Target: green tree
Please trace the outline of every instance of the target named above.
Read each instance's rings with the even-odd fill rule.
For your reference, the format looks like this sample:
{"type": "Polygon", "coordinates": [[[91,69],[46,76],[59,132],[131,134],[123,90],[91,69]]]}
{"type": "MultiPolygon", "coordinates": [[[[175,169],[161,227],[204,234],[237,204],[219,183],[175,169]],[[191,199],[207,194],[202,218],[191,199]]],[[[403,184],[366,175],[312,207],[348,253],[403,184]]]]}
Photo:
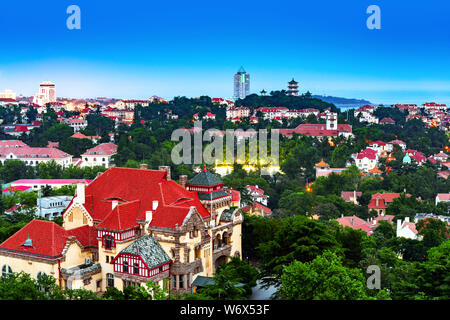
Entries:
{"type": "Polygon", "coordinates": [[[281,277],[281,284],[280,295],[283,299],[296,300],[355,300],[368,299],[365,288],[365,278],[360,270],[343,267],[341,258],[331,251],[326,251],[321,255],[309,262],[294,261],[284,268],[281,277]]]}

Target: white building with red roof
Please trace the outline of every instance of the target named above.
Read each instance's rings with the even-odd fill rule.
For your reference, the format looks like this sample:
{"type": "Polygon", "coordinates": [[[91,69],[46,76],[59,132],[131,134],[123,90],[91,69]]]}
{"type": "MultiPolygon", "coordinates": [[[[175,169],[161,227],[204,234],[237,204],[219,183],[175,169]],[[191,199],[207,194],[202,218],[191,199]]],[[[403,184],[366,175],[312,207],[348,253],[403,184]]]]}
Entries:
{"type": "Polygon", "coordinates": [[[438,104],[434,102],[428,102],[430,103],[426,103],[422,104],[422,106],[428,113],[431,110],[436,109],[442,111],[447,111],[447,107],[446,104],[438,104]]]}
{"type": "Polygon", "coordinates": [[[226,111],[226,119],[229,120],[236,118],[241,118],[250,117],[250,108],[246,107],[228,107],[226,111]]]}
{"type": "Polygon", "coordinates": [[[394,216],[390,215],[383,215],[375,218],[371,218],[366,220],[364,220],[356,216],[342,216],[336,220],[341,226],[345,227],[349,227],[356,230],[360,230],[365,231],[368,235],[372,235],[374,230],[379,226],[379,221],[386,221],[392,224],[394,216]]]}
{"type": "Polygon", "coordinates": [[[327,138],[331,138],[335,137],[342,136],[346,138],[353,136],[352,130],[352,126],[348,124],[338,124],[337,113],[328,113],[327,116],[326,124],[301,124],[294,129],[279,129],[279,134],[290,137],[295,133],[302,135],[312,136],[320,139],[327,138]]]}
{"type": "Polygon", "coordinates": [[[86,150],[86,152],[81,155],[82,160],[81,167],[86,167],[103,166],[108,169],[111,165],[111,157],[117,153],[117,145],[110,143],[103,143],[90,149],[86,150]]]}
{"type": "Polygon", "coordinates": [[[86,128],[88,124],[87,120],[86,120],[82,118],[70,118],[66,119],[62,119],[62,122],[65,123],[74,129],[74,132],[77,132],[86,128]]]}
{"type": "Polygon", "coordinates": [[[0,160],[3,164],[9,160],[19,160],[23,162],[27,165],[36,166],[42,163],[47,163],[51,161],[55,161],[58,164],[64,167],[68,167],[72,162],[72,156],[58,149],[54,148],[36,148],[25,145],[19,144],[15,144],[18,142],[13,142],[13,146],[11,146],[10,142],[3,142],[3,146],[0,146],[0,160]]]}
{"type": "Polygon", "coordinates": [[[373,169],[377,166],[379,158],[379,153],[375,150],[370,148],[366,148],[366,149],[355,155],[354,154],[355,163],[359,170],[366,172],[373,169]]]}
{"type": "Polygon", "coordinates": [[[359,119],[360,122],[365,122],[377,124],[379,120],[374,114],[375,109],[376,111],[376,107],[368,105],[365,105],[360,107],[354,111],[354,117],[359,119]]]}
{"type": "Polygon", "coordinates": [[[148,107],[151,102],[150,100],[119,100],[115,105],[116,108],[120,110],[134,110],[137,105],[141,105],[143,107],[148,107]]]}
{"type": "Polygon", "coordinates": [[[412,222],[410,222],[409,217],[405,217],[405,220],[402,222],[401,218],[397,220],[396,236],[405,238],[410,239],[419,239],[418,232],[416,228],[416,224],[412,222]]]}
{"type": "Polygon", "coordinates": [[[395,145],[399,145],[403,151],[405,151],[407,146],[405,142],[401,140],[395,139],[397,140],[393,140],[387,143],[393,146],[392,147],[395,145]]]}
{"type": "Polygon", "coordinates": [[[437,205],[441,202],[448,203],[450,204],[450,193],[438,193],[435,200],[435,204],[437,205]]]}
{"type": "Polygon", "coordinates": [[[12,106],[20,104],[13,98],[0,98],[0,106],[6,106],[10,105],[12,106]]]}
{"type": "Polygon", "coordinates": [[[265,206],[267,206],[269,196],[263,193],[265,191],[258,187],[258,185],[253,186],[247,185],[246,188],[253,201],[259,202],[265,206]]]}

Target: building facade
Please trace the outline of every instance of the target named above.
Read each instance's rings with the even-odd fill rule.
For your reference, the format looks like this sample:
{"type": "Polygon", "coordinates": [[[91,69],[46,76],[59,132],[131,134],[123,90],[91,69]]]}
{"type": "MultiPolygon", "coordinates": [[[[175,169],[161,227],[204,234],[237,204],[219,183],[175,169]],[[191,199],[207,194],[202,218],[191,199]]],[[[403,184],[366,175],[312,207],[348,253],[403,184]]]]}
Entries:
{"type": "Polygon", "coordinates": [[[56,95],[55,84],[51,82],[42,82],[40,85],[39,92],[34,95],[33,102],[34,103],[41,106],[45,106],[47,103],[56,102],[56,95]]]}
{"type": "Polygon", "coordinates": [[[197,276],[212,277],[218,266],[233,256],[241,256],[241,228],[243,216],[239,209],[230,208],[231,196],[222,190],[223,183],[210,173],[204,171],[187,183],[187,176],[180,177],[180,185],[171,179],[169,167],[162,167],[158,170],[148,170],[143,165],[140,169],[112,168],[100,175],[87,186],[78,183],[76,193],[63,215],[63,227],[47,221],[34,220],[0,245],[0,260],[5,269],[14,272],[24,271],[36,279],[44,273],[56,277],[60,286],[73,289],[82,288],[103,293],[108,287],[115,287],[120,290],[129,285],[142,285],[151,281],[177,292],[192,291],[192,283],[197,276]]]}
{"type": "Polygon", "coordinates": [[[244,99],[248,94],[249,96],[250,88],[250,77],[249,73],[246,72],[242,66],[234,76],[234,98],[235,100],[240,99],[244,99]]]}

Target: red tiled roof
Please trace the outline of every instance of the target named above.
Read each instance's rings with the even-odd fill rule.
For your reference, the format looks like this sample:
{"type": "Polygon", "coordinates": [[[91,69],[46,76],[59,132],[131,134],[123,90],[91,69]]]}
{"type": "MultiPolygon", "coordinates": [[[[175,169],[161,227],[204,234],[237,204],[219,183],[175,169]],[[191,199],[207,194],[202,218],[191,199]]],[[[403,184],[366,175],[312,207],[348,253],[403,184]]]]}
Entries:
{"type": "Polygon", "coordinates": [[[441,201],[450,201],[450,193],[438,193],[437,195],[441,201]]]}
{"type": "Polygon", "coordinates": [[[406,145],[406,143],[400,140],[396,139],[397,140],[393,140],[388,143],[393,145],[395,144],[402,145],[406,145]]]}
{"type": "MultiPolygon", "coordinates": [[[[86,202],[84,206],[94,220],[101,221],[106,220],[112,210],[111,202],[105,199],[120,199],[124,202],[130,202],[137,201],[138,205],[132,205],[126,206],[125,211],[119,210],[121,212],[131,216],[139,220],[145,220],[145,211],[153,211],[151,226],[170,228],[174,228],[177,223],[180,227],[191,207],[194,206],[203,218],[207,218],[211,215],[200,202],[196,193],[187,190],[172,180],[167,180],[165,171],[124,168],[113,167],[98,177],[86,187],[85,194],[86,202]],[[158,206],[156,210],[153,210],[153,201],[158,201],[158,206]]],[[[120,221],[125,226],[131,225],[131,218],[124,218],[121,214],[120,221]]],[[[112,215],[111,218],[111,224],[119,222],[112,215]]],[[[104,224],[108,226],[109,221],[104,224]]]]}
{"type": "Polygon", "coordinates": [[[372,160],[376,159],[376,155],[375,154],[367,153],[360,153],[357,155],[357,159],[362,159],[367,158],[372,160]]]}
{"type": "Polygon", "coordinates": [[[371,154],[377,154],[377,151],[374,150],[370,148],[367,148],[362,151],[361,152],[363,155],[364,153],[371,154]]]}
{"type": "Polygon", "coordinates": [[[136,219],[139,212],[140,200],[136,200],[134,201],[121,203],[116,206],[106,217],[101,223],[95,226],[100,229],[105,229],[118,231],[130,229],[138,226],[136,219]]]}
{"type": "Polygon", "coordinates": [[[20,140],[0,140],[0,148],[7,147],[17,147],[15,146],[23,147],[27,147],[29,146],[20,140]]]}
{"type": "Polygon", "coordinates": [[[384,199],[380,198],[372,198],[368,205],[368,208],[376,208],[378,209],[383,208],[387,208],[386,204],[384,199]]]}
{"type": "Polygon", "coordinates": [[[80,243],[81,243],[83,247],[98,247],[97,236],[97,232],[94,227],[93,227],[87,225],[73,229],[67,230],[66,232],[68,235],[75,236],[80,243]]]}
{"type": "Polygon", "coordinates": [[[68,237],[68,235],[65,230],[54,222],[38,220],[33,220],[1,244],[0,245],[0,250],[17,251],[33,255],[37,255],[52,258],[56,258],[60,256],[66,244],[68,237]],[[28,237],[32,240],[32,247],[23,246],[28,237]]]}
{"type": "MultiPolygon", "coordinates": [[[[344,200],[349,202],[351,197],[353,197],[355,194],[353,191],[342,191],[341,194],[341,198],[344,199],[344,200]]],[[[362,192],[356,192],[356,193],[356,197],[360,197],[362,194],[362,192]]]]}
{"type": "Polygon", "coordinates": [[[388,117],[389,118],[384,118],[380,120],[380,123],[388,123],[395,124],[395,122],[392,118],[388,117]]]}
{"type": "Polygon", "coordinates": [[[111,155],[117,152],[117,147],[118,146],[113,143],[102,143],[102,144],[87,150],[83,155],[83,156],[90,155],[111,155]]]}
{"type": "Polygon", "coordinates": [[[1,192],[22,192],[31,188],[30,186],[11,186],[6,188],[1,192]]]}
{"type": "Polygon", "coordinates": [[[6,148],[0,148],[0,153],[2,158],[8,154],[13,153],[17,157],[21,159],[29,158],[32,160],[39,158],[53,158],[51,159],[69,157],[70,155],[58,149],[54,148],[43,148],[25,147],[19,148],[10,147],[6,148]]]}
{"type": "Polygon", "coordinates": [[[254,191],[260,194],[264,194],[264,190],[261,189],[256,187],[257,186],[246,186],[246,188],[252,190],[250,191],[254,191]]]}
{"type": "Polygon", "coordinates": [[[269,208],[265,206],[258,202],[254,202],[252,206],[253,210],[258,210],[258,209],[263,211],[264,213],[268,215],[272,213],[272,210],[269,208]]]}

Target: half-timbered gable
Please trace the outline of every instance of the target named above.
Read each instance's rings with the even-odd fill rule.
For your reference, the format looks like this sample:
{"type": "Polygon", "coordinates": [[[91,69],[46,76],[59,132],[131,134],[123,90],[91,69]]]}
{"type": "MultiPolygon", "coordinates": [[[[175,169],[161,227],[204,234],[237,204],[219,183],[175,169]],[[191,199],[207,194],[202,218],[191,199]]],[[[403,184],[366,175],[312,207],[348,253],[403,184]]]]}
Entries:
{"type": "Polygon", "coordinates": [[[146,282],[164,273],[168,273],[169,268],[172,261],[168,255],[159,244],[152,236],[148,235],[137,239],[119,253],[111,263],[114,265],[114,272],[116,277],[122,278],[126,281],[142,282],[146,282]]]}

